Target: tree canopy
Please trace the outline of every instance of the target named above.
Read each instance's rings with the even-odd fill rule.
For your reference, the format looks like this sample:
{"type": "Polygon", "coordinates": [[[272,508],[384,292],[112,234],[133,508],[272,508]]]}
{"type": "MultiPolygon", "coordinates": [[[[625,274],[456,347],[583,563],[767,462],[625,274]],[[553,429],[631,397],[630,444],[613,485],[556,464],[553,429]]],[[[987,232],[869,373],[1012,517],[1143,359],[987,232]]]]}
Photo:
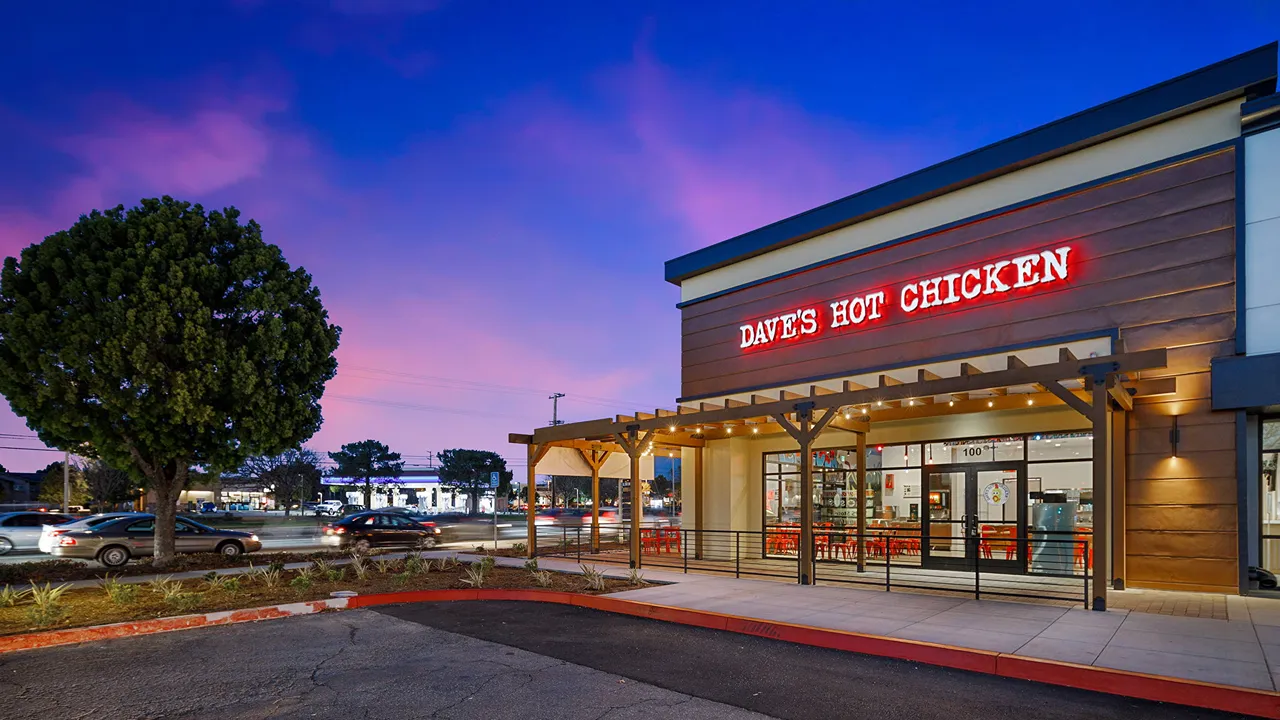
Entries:
{"type": "MultiPolygon", "coordinates": [[[[46,467],[43,475],[37,500],[51,506],[61,506],[63,501],[64,483],[63,462],[55,462],[46,467]]],[[[90,499],[89,489],[81,469],[72,464],[68,477],[70,488],[70,505],[86,505],[90,499]]]]}
{"type": "Polygon", "coordinates": [[[106,461],[148,483],[157,496],[156,565],[172,561],[176,502],[193,466],[213,470],[237,468],[249,454],[279,453],[308,439],[321,425],[320,399],[326,382],[334,376],[340,329],[331,323],[307,272],[289,266],[278,247],[264,242],[257,222],[242,224],[236,208],[206,212],[203,207],[165,197],[82,216],[73,226],[23,250],[19,258],[6,258],[0,277],[0,392],[45,444],[106,461]]]}
{"type": "Polygon", "coordinates": [[[286,517],[290,515],[292,503],[300,503],[318,491],[322,475],[319,466],[319,454],[311,450],[302,448],[288,450],[281,454],[254,456],[247,459],[240,473],[252,477],[270,488],[277,504],[283,505],[286,517]]]}
{"type": "Polygon", "coordinates": [[[506,461],[496,453],[489,451],[458,449],[449,449],[436,454],[440,462],[439,475],[442,486],[469,496],[469,512],[478,513],[479,497],[493,488],[496,497],[510,494],[511,472],[507,470],[506,461]],[[499,482],[497,488],[491,486],[491,475],[494,471],[499,473],[499,482]]]}
{"type": "Polygon", "coordinates": [[[402,472],[404,464],[399,453],[392,452],[386,444],[370,439],[361,442],[344,444],[338,452],[329,452],[329,456],[336,464],[333,474],[362,481],[366,509],[372,507],[372,479],[379,478],[393,480],[398,479],[402,472]]]}
{"type": "Polygon", "coordinates": [[[102,460],[92,460],[83,467],[82,472],[90,500],[99,507],[110,506],[129,500],[133,495],[132,490],[135,484],[127,472],[114,468],[102,460]]]}

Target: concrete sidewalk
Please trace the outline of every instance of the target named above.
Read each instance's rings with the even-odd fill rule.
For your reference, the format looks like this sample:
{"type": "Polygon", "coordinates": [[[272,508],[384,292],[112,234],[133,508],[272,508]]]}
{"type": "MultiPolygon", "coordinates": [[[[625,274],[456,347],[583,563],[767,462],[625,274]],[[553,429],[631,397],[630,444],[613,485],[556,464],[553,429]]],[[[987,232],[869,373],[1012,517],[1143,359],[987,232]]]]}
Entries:
{"type": "MultiPolygon", "coordinates": [[[[1245,597],[1233,598],[1230,620],[1159,615],[1121,610],[1102,612],[1030,604],[828,586],[813,586],[646,570],[644,579],[664,585],[618,593],[611,596],[661,605],[926,642],[1270,691],[1280,690],[1280,601],[1245,597]]],[[[575,562],[541,557],[541,568],[573,572],[579,569],[575,562]]],[[[626,576],[626,569],[609,568],[609,576],[626,576]]],[[[519,565],[524,561],[502,558],[502,564],[519,565]]]]}

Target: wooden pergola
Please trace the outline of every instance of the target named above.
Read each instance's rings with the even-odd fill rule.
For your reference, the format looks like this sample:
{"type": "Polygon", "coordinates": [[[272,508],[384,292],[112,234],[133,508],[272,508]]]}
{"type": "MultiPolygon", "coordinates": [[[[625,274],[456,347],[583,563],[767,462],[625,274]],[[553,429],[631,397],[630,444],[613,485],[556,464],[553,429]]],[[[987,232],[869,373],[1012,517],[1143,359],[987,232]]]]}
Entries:
{"type": "MultiPolygon", "coordinates": [[[[926,370],[883,372],[874,387],[847,381],[814,382],[805,394],[786,390],[760,391],[747,401],[727,399],[594,420],[538,428],[531,434],[511,434],[508,441],[527,446],[527,486],[534,489],[537,464],[552,447],[576,449],[592,471],[591,547],[599,548],[599,469],[612,452],[626,453],[630,459],[630,559],[632,567],[641,567],[640,529],[642,518],[640,463],[644,454],[658,448],[703,448],[708,441],[743,435],[785,433],[797,442],[801,458],[809,458],[820,433],[833,428],[857,435],[857,530],[861,538],[866,532],[865,437],[873,422],[1039,406],[1066,405],[1090,420],[1093,433],[1094,573],[1105,581],[1094,583],[1094,608],[1105,608],[1111,553],[1110,500],[1112,475],[1123,478],[1123,451],[1112,462],[1112,414],[1132,411],[1134,398],[1175,393],[1175,379],[1131,380],[1137,373],[1166,367],[1166,350],[1158,349],[1079,359],[1066,347],[1059,349],[1057,362],[1030,366],[1015,354],[1007,355],[1007,369],[985,372],[963,361],[956,376],[944,377],[926,370]]],[[[801,461],[799,581],[812,583],[813,525],[812,462],[801,461]]],[[[699,450],[694,465],[695,529],[703,529],[702,455],[699,450]]],[[[535,494],[530,489],[528,507],[529,555],[536,556],[535,494]]],[[[866,560],[861,541],[856,555],[860,570],[866,560]]]]}

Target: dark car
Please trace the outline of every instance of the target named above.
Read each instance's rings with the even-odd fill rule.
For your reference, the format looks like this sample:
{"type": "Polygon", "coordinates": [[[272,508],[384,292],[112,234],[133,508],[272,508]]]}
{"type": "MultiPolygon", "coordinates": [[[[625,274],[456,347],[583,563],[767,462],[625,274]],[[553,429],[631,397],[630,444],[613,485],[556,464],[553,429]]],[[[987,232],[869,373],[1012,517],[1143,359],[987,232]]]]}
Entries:
{"type": "Polygon", "coordinates": [[[472,540],[489,540],[493,539],[494,527],[492,517],[487,515],[472,515],[465,513],[437,513],[439,514],[413,516],[419,521],[433,523],[441,532],[441,542],[454,542],[472,540]]]}
{"type": "Polygon", "coordinates": [[[435,547],[439,542],[443,531],[430,522],[420,522],[401,513],[385,512],[364,512],[346,517],[325,527],[321,542],[330,546],[363,550],[377,546],[416,546],[435,547]]]}

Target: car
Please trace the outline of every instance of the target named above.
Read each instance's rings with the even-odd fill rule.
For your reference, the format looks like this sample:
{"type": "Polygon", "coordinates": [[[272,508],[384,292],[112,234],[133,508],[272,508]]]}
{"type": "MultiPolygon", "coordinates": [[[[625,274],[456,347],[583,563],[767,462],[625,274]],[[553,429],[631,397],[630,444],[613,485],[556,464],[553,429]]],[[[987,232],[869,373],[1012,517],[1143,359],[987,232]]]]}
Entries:
{"type": "Polygon", "coordinates": [[[367,508],[362,505],[354,504],[341,504],[334,514],[340,517],[344,517],[359,513],[367,512],[367,508]]]}
{"type": "MultiPolygon", "coordinates": [[[[153,514],[139,514],[100,524],[95,527],[69,531],[59,536],[51,554],[57,557],[95,560],[108,567],[124,566],[131,558],[151,556],[154,551],[154,534],[156,519],[153,514]]],[[[185,517],[175,520],[175,550],[180,553],[215,552],[231,557],[260,550],[263,545],[256,535],[245,532],[214,529],[185,517]]]]}
{"type": "Polygon", "coordinates": [[[331,547],[348,548],[364,551],[376,546],[414,546],[420,544],[428,548],[435,547],[440,541],[442,530],[430,522],[419,522],[400,513],[376,511],[353,514],[325,526],[323,530],[322,543],[331,547]]]}
{"type": "Polygon", "coordinates": [[[212,502],[202,502],[199,507],[199,512],[202,514],[218,513],[217,505],[212,502]]]}
{"type": "Polygon", "coordinates": [[[57,537],[71,530],[92,528],[106,522],[126,517],[145,516],[147,513],[133,512],[114,512],[94,515],[59,524],[51,523],[44,525],[38,543],[38,550],[49,555],[57,544],[57,537]]]}
{"type": "Polygon", "coordinates": [[[6,513],[0,516],[0,556],[15,550],[37,550],[43,528],[46,524],[53,525],[65,523],[73,520],[73,516],[57,513],[28,511],[6,513]]]}
{"type": "Polygon", "coordinates": [[[474,515],[458,512],[448,512],[429,515],[422,514],[411,516],[420,522],[429,522],[441,530],[440,537],[441,542],[454,542],[466,540],[489,540],[493,538],[494,529],[492,517],[488,515],[474,515]]]}
{"type": "Polygon", "coordinates": [[[340,516],[344,503],[338,500],[328,500],[316,504],[315,511],[317,515],[323,515],[340,516]]]}

